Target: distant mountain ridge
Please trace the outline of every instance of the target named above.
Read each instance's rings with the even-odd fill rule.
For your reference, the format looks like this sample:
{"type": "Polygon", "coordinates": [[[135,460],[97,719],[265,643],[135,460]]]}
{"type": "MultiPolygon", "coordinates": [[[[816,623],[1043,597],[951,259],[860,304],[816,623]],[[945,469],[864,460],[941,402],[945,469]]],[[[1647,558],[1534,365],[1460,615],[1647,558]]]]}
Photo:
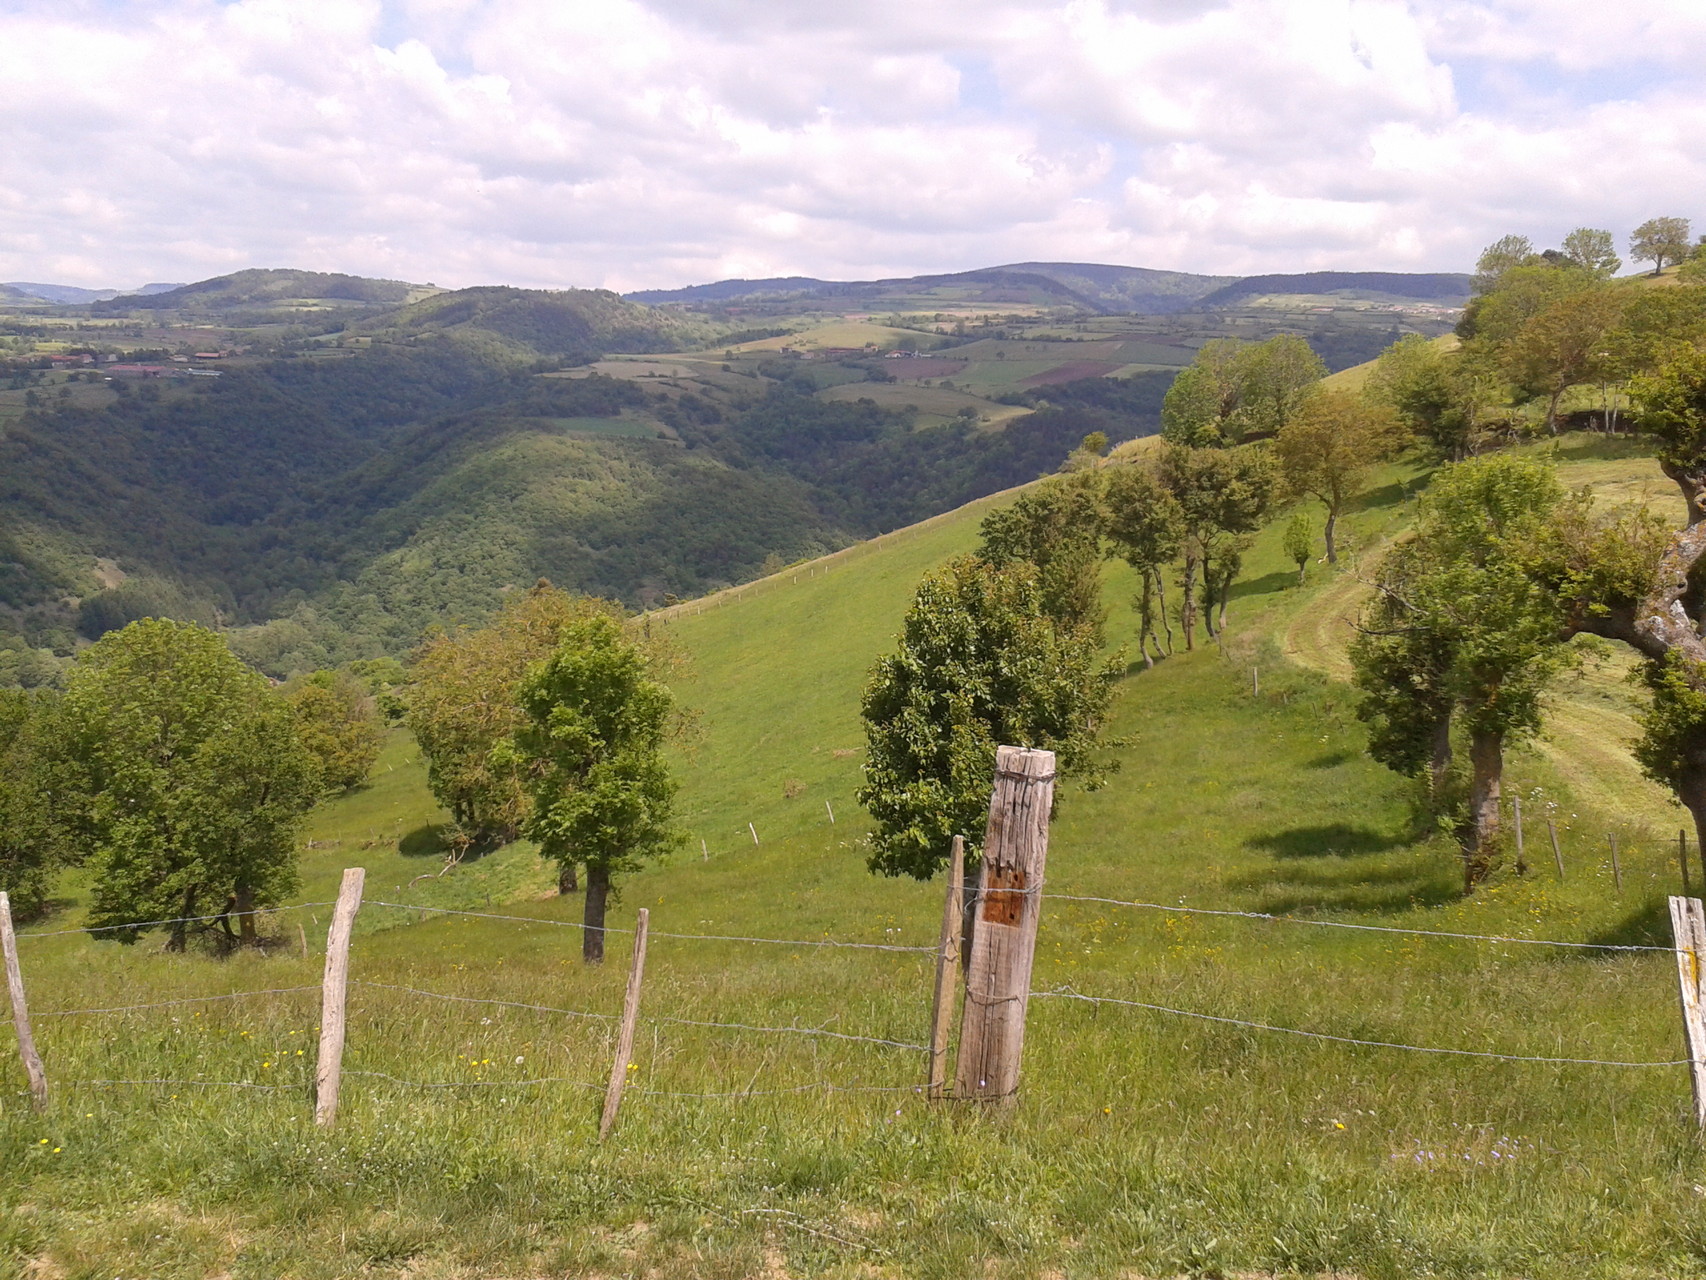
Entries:
{"type": "Polygon", "coordinates": [[[764,300],[868,298],[875,303],[888,296],[950,288],[982,288],[985,301],[1019,300],[988,295],[1029,290],[1104,314],[1165,314],[1190,309],[1209,309],[1234,305],[1245,298],[1270,294],[1374,293],[1400,299],[1461,305],[1469,295],[1469,276],[1457,273],[1320,272],[1250,276],[1216,276],[1105,264],[1026,262],[964,272],[864,281],[830,281],[798,276],[751,280],[733,279],[669,290],[642,290],[625,295],[631,302],[696,305],[764,300]]]}
{"type": "Polygon", "coordinates": [[[95,289],[59,284],[18,281],[0,283],[0,298],[9,298],[13,295],[59,305],[81,305],[126,295],[149,296],[185,287],[180,283],[150,283],[133,290],[124,290],[113,288],[95,289]]]}

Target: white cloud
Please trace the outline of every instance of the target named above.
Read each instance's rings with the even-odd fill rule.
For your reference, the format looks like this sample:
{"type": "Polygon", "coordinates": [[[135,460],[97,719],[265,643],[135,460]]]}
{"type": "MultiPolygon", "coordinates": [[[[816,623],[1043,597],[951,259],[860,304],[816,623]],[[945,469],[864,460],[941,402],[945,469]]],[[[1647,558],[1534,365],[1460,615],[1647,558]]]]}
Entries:
{"type": "Polygon", "coordinates": [[[937,0],[859,0],[823,7],[750,0],[349,0],[147,0],[113,6],[14,5],[0,20],[0,276],[94,285],[197,278],[250,265],[292,265],[437,281],[640,287],[773,272],[849,277],[956,269],[1022,259],[1096,260],[1216,272],[1321,268],[1457,269],[1507,229],[1552,240],[1580,222],[1623,229],[1656,212],[1683,213],[1706,173],[1706,89],[1686,74],[1706,51],[1706,10],[1675,0],[1629,0],[1614,9],[1546,0],[937,0]]]}

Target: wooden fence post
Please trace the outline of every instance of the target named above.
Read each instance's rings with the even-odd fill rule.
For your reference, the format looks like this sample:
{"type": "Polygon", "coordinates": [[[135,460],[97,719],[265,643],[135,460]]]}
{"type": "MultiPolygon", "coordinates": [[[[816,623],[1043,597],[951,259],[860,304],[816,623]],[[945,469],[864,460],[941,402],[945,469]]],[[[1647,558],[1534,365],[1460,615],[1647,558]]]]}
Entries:
{"type": "Polygon", "coordinates": [[[933,998],[927,1084],[927,1098],[941,1099],[945,1091],[947,1052],[952,1020],[953,986],[958,969],[962,914],[964,837],[956,834],[952,839],[949,878],[939,941],[933,998]]]}
{"type": "Polygon", "coordinates": [[[1615,891],[1620,895],[1623,891],[1618,846],[1615,833],[1608,833],[1608,840],[1610,848],[1612,866],[1614,878],[1615,891]]]}
{"type": "Polygon", "coordinates": [[[1706,1013],[1702,1009],[1701,970],[1702,960],[1706,955],[1706,912],[1699,898],[1670,896],[1669,903],[1677,965],[1686,1048],[1690,1062],[1690,1076],[1696,1127],[1706,1131],[1706,1013]]]}
{"type": "Polygon", "coordinates": [[[1013,1100],[1018,1087],[1027,1006],[1044,877],[1056,766],[1054,752],[999,746],[979,879],[977,915],[966,985],[957,1067],[955,1097],[997,1101],[1013,1100]]]}
{"type": "Polygon", "coordinates": [[[1684,896],[1692,896],[1688,858],[1686,835],[1685,831],[1679,829],[1679,860],[1684,896]]]}
{"type": "Polygon", "coordinates": [[[1524,835],[1522,817],[1522,802],[1520,796],[1513,797],[1514,825],[1516,852],[1516,872],[1519,876],[1526,874],[1527,868],[1524,847],[1524,835]]]}
{"type": "Polygon", "coordinates": [[[825,803],[831,825],[834,825],[836,821],[830,801],[826,798],[825,803]]]}
{"type": "Polygon", "coordinates": [[[34,1042],[17,952],[8,894],[0,891],[0,948],[3,952],[7,983],[20,1055],[28,1080],[35,1110],[45,1110],[48,1100],[48,1091],[44,1068],[34,1042]]]}
{"type": "Polygon", "coordinates": [[[330,1126],[336,1118],[345,1032],[349,946],[355,918],[360,906],[365,874],[364,868],[351,868],[344,871],[327,939],[323,983],[320,1037],[315,1076],[315,1120],[318,1125],[330,1126]]]}
{"type": "Polygon", "coordinates": [[[1560,882],[1564,879],[1564,867],[1554,819],[1548,815],[1547,825],[1551,846],[1554,853],[1557,872],[1560,882]]]}
{"type": "Polygon", "coordinates": [[[637,913],[634,943],[617,1046],[610,1074],[599,1130],[600,1141],[606,1139],[613,1128],[626,1084],[640,1000],[649,925],[649,911],[641,907],[637,913]]]}

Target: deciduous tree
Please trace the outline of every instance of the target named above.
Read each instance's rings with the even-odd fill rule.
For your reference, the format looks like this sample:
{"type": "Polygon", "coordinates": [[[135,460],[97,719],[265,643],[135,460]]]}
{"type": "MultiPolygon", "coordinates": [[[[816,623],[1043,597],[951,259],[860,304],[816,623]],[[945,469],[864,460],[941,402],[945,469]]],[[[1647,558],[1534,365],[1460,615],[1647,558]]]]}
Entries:
{"type": "Polygon", "coordinates": [[[1111,469],[1104,498],[1109,536],[1119,555],[1139,574],[1140,586],[1137,598],[1140,650],[1146,666],[1154,666],[1149,647],[1153,644],[1156,658],[1172,651],[1172,628],[1167,616],[1166,571],[1179,556],[1183,534],[1183,513],[1176,499],[1144,466],[1125,466],[1111,469]],[[1165,634],[1166,646],[1163,652],[1160,632],[1165,634]]]}
{"type": "Polygon", "coordinates": [[[282,901],[296,885],[296,846],[302,820],[319,792],[319,769],[295,733],[290,711],[259,675],[242,664],[215,633],[196,625],[147,618],[107,635],[80,656],[70,675],[64,705],[73,752],[86,778],[85,808],[93,886],[88,921],[94,927],[133,925],[100,936],[129,942],[152,926],[137,922],[170,917],[168,950],[184,950],[192,917],[217,915],[229,935],[233,915],[244,940],[254,939],[254,910],[282,901]]]}
{"type": "Polygon", "coordinates": [[[1336,525],[1348,502],[1360,493],[1370,468],[1398,444],[1400,429],[1395,413],[1387,407],[1342,390],[1326,390],[1313,394],[1281,431],[1275,443],[1275,454],[1283,480],[1293,493],[1314,496],[1325,506],[1324,542],[1327,562],[1336,565],[1336,525]]]}
{"type": "Polygon", "coordinates": [[[1562,257],[1573,265],[1592,274],[1600,279],[1606,279],[1616,274],[1622,264],[1614,249],[1614,240],[1611,231],[1583,227],[1575,229],[1564,238],[1561,248],[1562,257]]]}
{"type": "Polygon", "coordinates": [[[1035,568],[1020,560],[998,569],[965,556],[925,577],[904,620],[897,651],[879,659],[872,669],[861,704],[867,742],[866,778],[857,796],[874,821],[868,865],[875,872],[929,879],[946,863],[953,835],[965,835],[970,862],[980,857],[997,745],[1053,749],[1062,772],[1091,777],[1091,751],[1110,697],[1116,666],[1102,657],[1087,629],[1062,630],[1046,615],[1035,568]]]}
{"type": "Polygon", "coordinates": [[[1678,217],[1656,217],[1648,220],[1635,229],[1630,238],[1630,256],[1637,261],[1650,261],[1654,263],[1654,275],[1659,274],[1667,262],[1672,264],[1682,261],[1691,252],[1689,219],[1678,217]]]}
{"type": "Polygon", "coordinates": [[[372,698],[360,682],[347,673],[324,671],[289,682],[281,693],[292,714],[300,740],[319,763],[323,787],[331,791],[342,792],[365,781],[378,757],[384,733],[372,698]]]}
{"type": "Polygon", "coordinates": [[[524,830],[539,843],[541,855],[563,867],[586,867],[583,957],[589,964],[603,961],[606,905],[616,877],[667,851],[683,839],[673,825],[675,784],[662,752],[677,718],[672,693],[653,676],[646,651],[625,636],[616,618],[604,612],[573,619],[560,629],[557,648],[521,680],[515,697],[524,719],[500,756],[513,756],[532,800],[524,830]]]}

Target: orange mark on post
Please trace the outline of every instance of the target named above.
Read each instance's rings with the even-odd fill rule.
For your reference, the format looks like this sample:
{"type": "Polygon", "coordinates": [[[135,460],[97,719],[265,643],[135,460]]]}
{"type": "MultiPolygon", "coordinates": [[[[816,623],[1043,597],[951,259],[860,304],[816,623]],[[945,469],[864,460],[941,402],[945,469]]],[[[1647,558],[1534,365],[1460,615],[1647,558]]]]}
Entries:
{"type": "Polygon", "coordinates": [[[1023,904],[1023,892],[1027,886],[1026,874],[1022,868],[991,866],[988,870],[983,891],[982,920],[991,923],[1013,925],[1018,924],[1023,904]]]}

